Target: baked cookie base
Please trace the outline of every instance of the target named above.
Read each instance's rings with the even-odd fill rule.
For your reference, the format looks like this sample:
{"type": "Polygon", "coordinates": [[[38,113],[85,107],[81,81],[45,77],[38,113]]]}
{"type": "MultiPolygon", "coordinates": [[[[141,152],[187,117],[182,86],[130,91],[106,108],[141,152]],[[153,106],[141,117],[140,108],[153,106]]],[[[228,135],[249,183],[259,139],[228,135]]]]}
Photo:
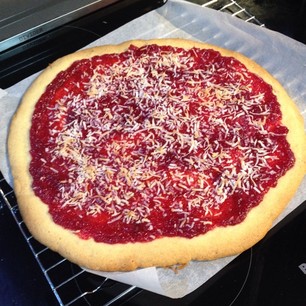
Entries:
{"type": "Polygon", "coordinates": [[[238,53],[203,43],[179,39],[160,39],[162,40],[130,41],[122,44],[97,47],[80,51],[59,59],[49,66],[34,82],[24,96],[11,124],[8,143],[9,155],[14,181],[14,189],[23,219],[30,231],[37,240],[79,265],[93,270],[110,271],[128,271],[143,267],[156,266],[164,267],[176,264],[184,264],[192,260],[210,260],[240,253],[249,248],[262,239],[271,227],[274,220],[283,210],[294,195],[306,172],[306,139],[303,120],[297,108],[278,81],[260,66],[244,56],[238,53]],[[284,176],[280,178],[276,187],[270,189],[260,204],[251,210],[244,221],[236,225],[216,228],[203,235],[198,236],[191,239],[179,237],[166,237],[143,243],[112,244],[98,243],[91,239],[83,240],[73,233],[54,223],[48,211],[48,206],[43,203],[35,195],[31,187],[32,179],[28,169],[30,164],[31,157],[29,153],[30,148],[29,135],[31,120],[35,105],[47,86],[60,71],[64,70],[77,60],[107,53],[119,53],[124,51],[132,44],[138,46],[150,44],[168,45],[182,47],[187,49],[192,47],[207,48],[219,51],[222,55],[234,57],[244,64],[251,71],[260,76],[272,86],[280,104],[283,117],[282,123],[290,129],[287,138],[296,159],[295,165],[284,176]]]}

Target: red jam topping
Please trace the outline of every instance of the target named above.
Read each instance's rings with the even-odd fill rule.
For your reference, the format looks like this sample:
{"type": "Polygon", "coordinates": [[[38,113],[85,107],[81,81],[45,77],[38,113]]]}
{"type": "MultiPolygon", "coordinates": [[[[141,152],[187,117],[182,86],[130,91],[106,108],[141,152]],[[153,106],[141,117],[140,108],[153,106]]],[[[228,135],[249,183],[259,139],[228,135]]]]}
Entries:
{"type": "Polygon", "coordinates": [[[161,237],[181,236],[190,238],[204,233],[216,227],[232,225],[242,222],[251,208],[259,204],[265,194],[294,163],[294,156],[286,140],[287,128],[282,125],[280,107],[270,86],[234,58],[221,56],[217,51],[194,49],[187,50],[166,46],[149,45],[139,48],[132,46],[124,53],[98,56],[73,63],[70,68],[60,73],[48,87],[38,102],[34,112],[30,134],[32,159],[30,167],[35,194],[47,205],[55,223],[73,231],[84,239],[92,238],[99,242],[122,243],[152,240],[161,237]]]}

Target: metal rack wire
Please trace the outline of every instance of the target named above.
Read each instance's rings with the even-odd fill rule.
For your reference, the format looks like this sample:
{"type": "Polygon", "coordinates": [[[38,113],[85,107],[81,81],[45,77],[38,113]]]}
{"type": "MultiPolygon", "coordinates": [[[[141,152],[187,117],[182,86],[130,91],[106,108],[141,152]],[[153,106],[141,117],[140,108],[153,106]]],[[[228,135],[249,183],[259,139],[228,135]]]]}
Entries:
{"type": "MultiPolygon", "coordinates": [[[[99,305],[118,305],[127,300],[142,290],[136,287],[116,282],[112,280],[91,274],[70,262],[56,253],[45,247],[35,240],[26,227],[19,212],[14,192],[10,186],[9,186],[0,171],[0,204],[8,206],[15,220],[30,248],[36,260],[51,288],[60,306],[79,306],[88,305],[92,306],[99,305]]],[[[239,5],[236,1],[230,0],[212,0],[210,1],[202,1],[200,5],[228,13],[241,19],[260,26],[265,26],[252,15],[239,5]]]]}
{"type": "Polygon", "coordinates": [[[250,23],[251,23],[264,27],[265,25],[259,21],[256,17],[249,12],[234,0],[202,0],[200,4],[204,7],[208,7],[214,9],[224,12],[250,23]]]}
{"type": "Polygon", "coordinates": [[[117,305],[123,298],[127,298],[132,296],[141,290],[133,286],[125,285],[103,277],[97,276],[87,272],[78,266],[73,264],[64,258],[44,246],[34,239],[26,227],[19,212],[16,200],[15,195],[12,189],[7,183],[0,172],[0,197],[9,208],[14,218],[30,248],[37,262],[48,282],[56,298],[61,306],[96,305],[96,300],[99,299],[99,305],[117,305]]]}

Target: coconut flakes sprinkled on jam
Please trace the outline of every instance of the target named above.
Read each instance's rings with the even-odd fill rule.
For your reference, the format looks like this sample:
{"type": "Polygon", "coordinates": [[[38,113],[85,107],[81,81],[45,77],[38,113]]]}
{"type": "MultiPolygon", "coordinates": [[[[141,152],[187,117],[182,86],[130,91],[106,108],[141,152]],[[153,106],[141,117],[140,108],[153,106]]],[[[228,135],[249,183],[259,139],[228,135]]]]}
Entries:
{"type": "Polygon", "coordinates": [[[147,241],[165,236],[181,236],[190,238],[204,233],[217,226],[233,225],[243,221],[249,210],[260,203],[264,195],[294,163],[294,157],[286,140],[287,128],[282,126],[280,108],[271,87],[260,78],[247,70],[242,64],[232,57],[223,57],[216,51],[193,48],[189,50],[166,46],[149,45],[139,48],[132,46],[124,53],[98,56],[75,62],[65,71],[60,73],[48,87],[37,104],[33,117],[30,135],[32,160],[30,168],[35,194],[46,203],[55,222],[74,231],[84,239],[92,237],[97,241],[112,243],[147,241]]]}

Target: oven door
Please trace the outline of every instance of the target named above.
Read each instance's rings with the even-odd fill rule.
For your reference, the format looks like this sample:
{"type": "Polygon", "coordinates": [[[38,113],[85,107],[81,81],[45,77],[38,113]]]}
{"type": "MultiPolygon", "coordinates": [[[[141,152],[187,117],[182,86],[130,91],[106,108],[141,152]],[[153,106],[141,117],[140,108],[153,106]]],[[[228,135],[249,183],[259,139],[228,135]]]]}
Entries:
{"type": "Polygon", "coordinates": [[[95,0],[60,1],[46,0],[42,1],[36,0],[27,1],[11,0],[3,0],[0,4],[0,88],[4,89],[14,84],[28,76],[44,68],[51,62],[64,55],[75,51],[124,24],[146,13],[163,5],[167,0],[95,0]],[[12,1],[17,3],[11,6],[12,1]],[[29,3],[34,4],[32,8],[29,3]]]}

